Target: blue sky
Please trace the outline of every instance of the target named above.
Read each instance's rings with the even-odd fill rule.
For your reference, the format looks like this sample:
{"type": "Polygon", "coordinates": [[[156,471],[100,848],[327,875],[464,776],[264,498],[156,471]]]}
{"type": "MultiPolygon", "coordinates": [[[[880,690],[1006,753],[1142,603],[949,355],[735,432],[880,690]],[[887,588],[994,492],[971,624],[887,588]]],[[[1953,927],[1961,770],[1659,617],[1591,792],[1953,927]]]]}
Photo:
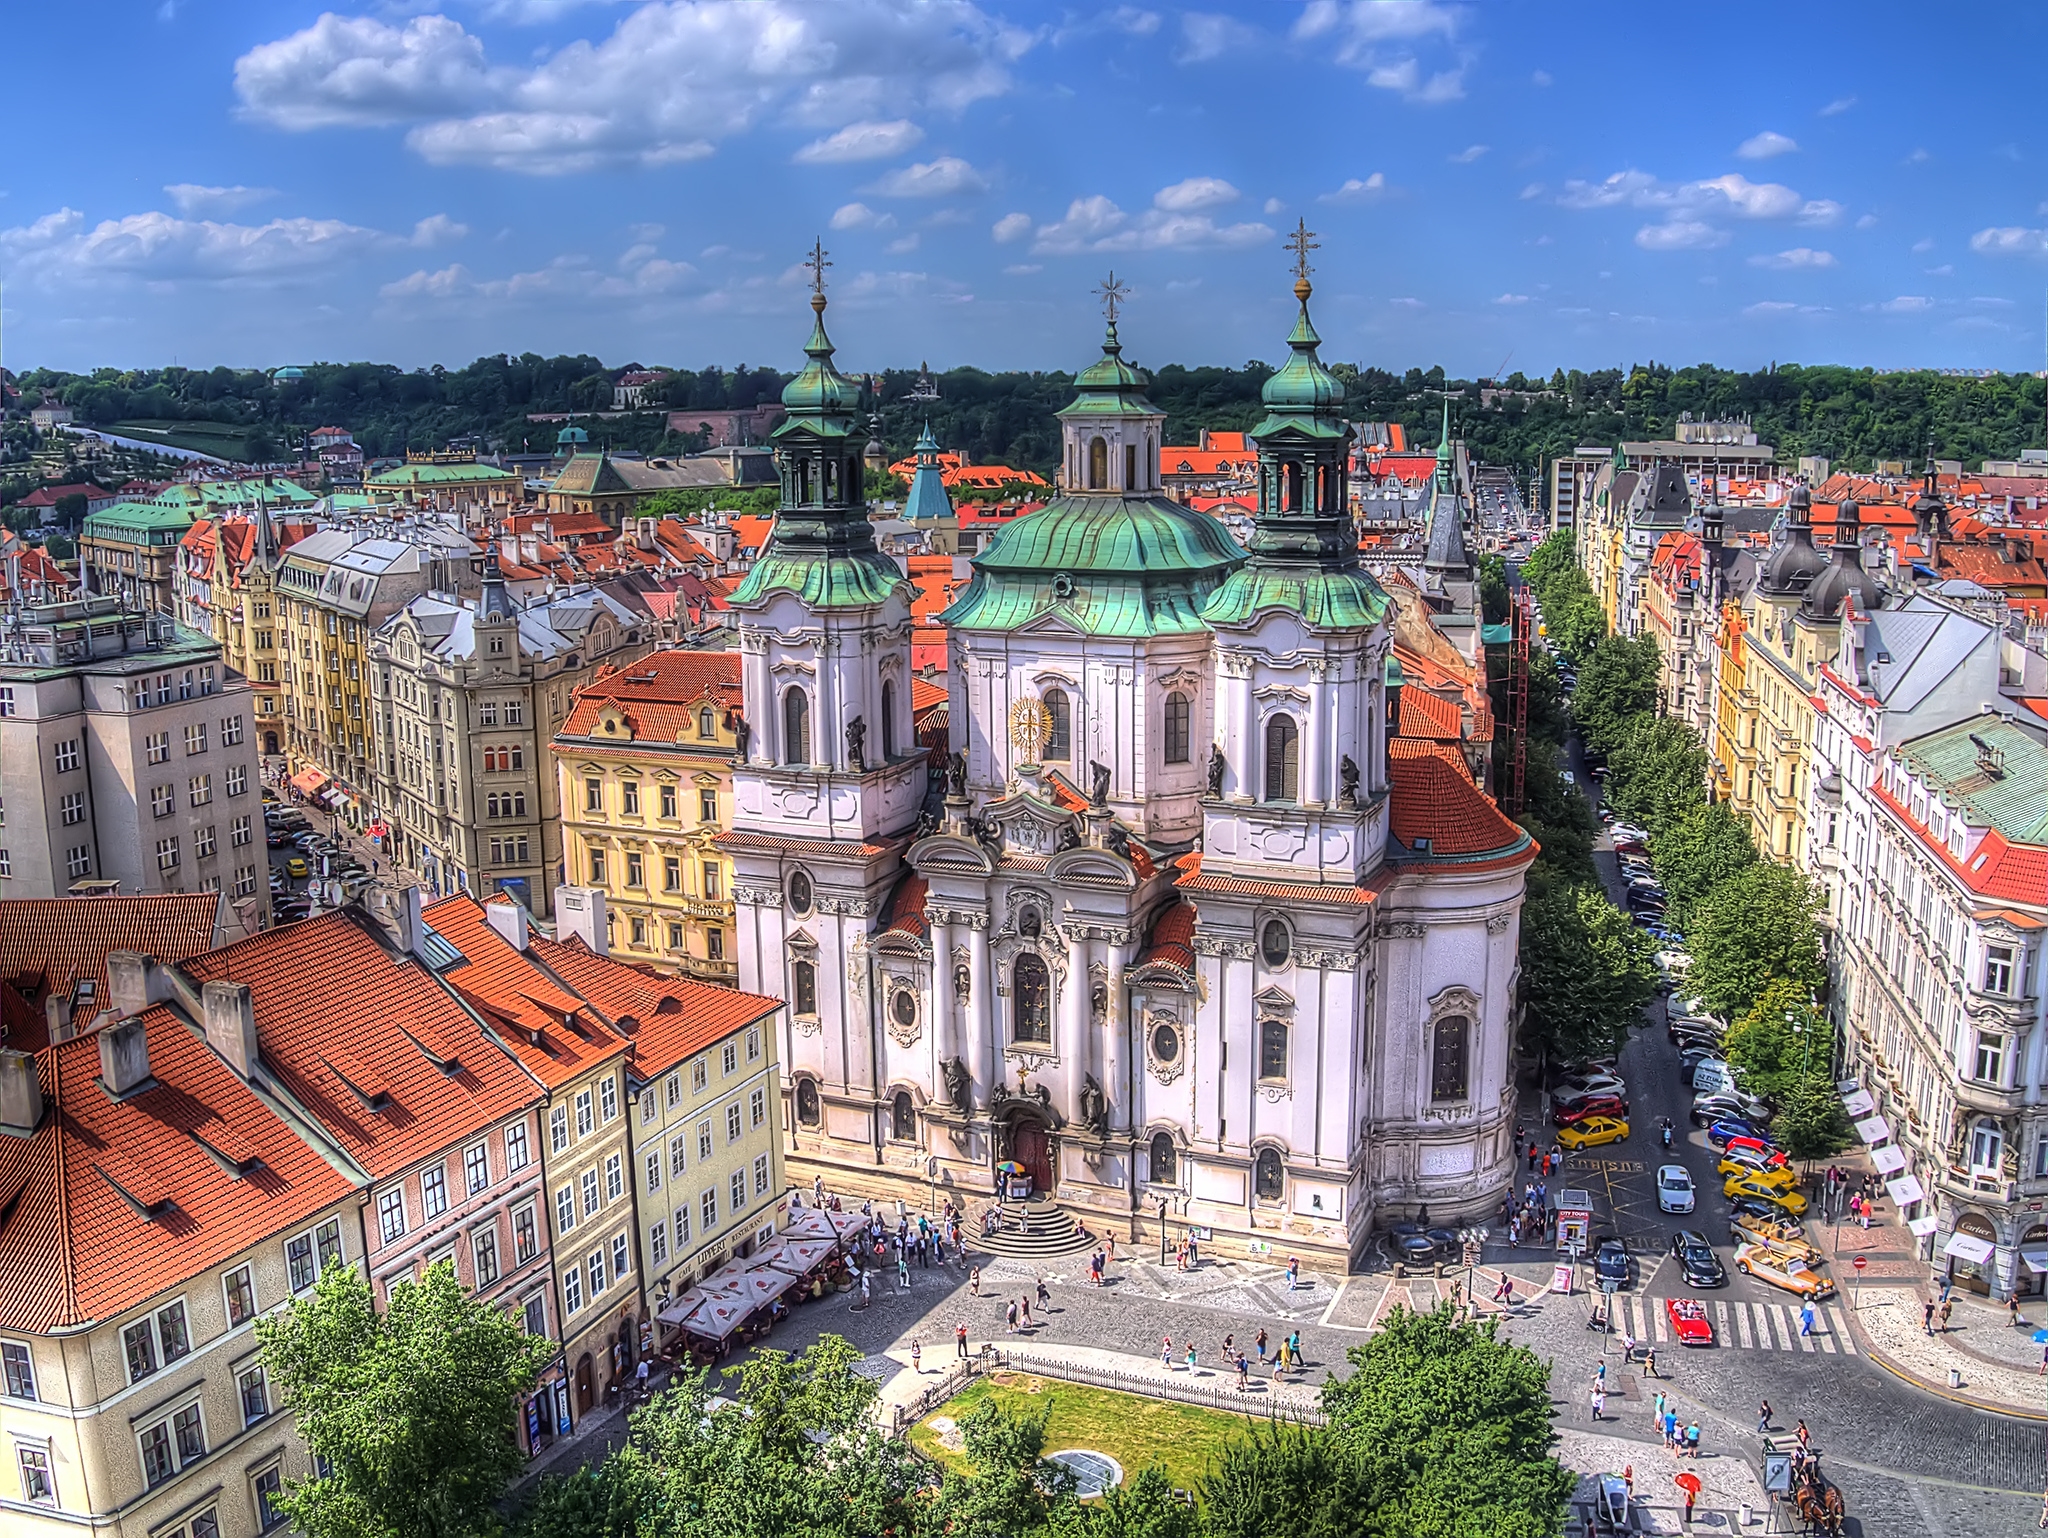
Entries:
{"type": "Polygon", "coordinates": [[[1282,234],[1303,217],[1318,235],[1316,314],[1328,357],[1401,369],[1441,362],[1462,375],[1660,360],[2041,368],[2048,278],[2048,143],[2033,108],[2048,12],[2036,6],[1954,8],[1931,30],[1923,6],[1889,3],[1698,7],[1409,1],[1071,7],[967,0],[394,0],[328,10],[281,0],[2,0],[14,136],[0,179],[5,362],[13,366],[273,365],[322,357],[460,365],[487,351],[592,351],[610,362],[793,364],[805,327],[798,257],[821,235],[832,256],[832,329],[848,366],[1076,367],[1099,335],[1090,289],[1112,266],[1131,288],[1123,336],[1140,363],[1279,358],[1291,311],[1282,234]]]}

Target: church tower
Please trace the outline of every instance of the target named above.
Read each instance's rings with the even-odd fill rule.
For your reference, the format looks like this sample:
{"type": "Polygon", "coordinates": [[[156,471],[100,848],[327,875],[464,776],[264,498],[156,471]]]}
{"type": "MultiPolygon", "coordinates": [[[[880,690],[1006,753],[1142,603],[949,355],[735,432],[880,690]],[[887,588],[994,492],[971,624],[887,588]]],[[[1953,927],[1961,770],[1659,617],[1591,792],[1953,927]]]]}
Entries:
{"type": "Polygon", "coordinates": [[[877,1145],[876,1032],[867,932],[901,867],[898,855],[927,790],[926,754],[914,738],[910,692],[911,584],[875,544],[865,505],[857,387],[837,370],[823,320],[825,251],[811,253],[814,322],[804,369],[782,394],[789,415],[771,434],[780,478],[780,507],[768,543],[728,602],[738,618],[744,715],[734,773],[734,827],[720,841],[734,859],[741,987],[789,1001],[783,1058],[791,1100],[790,1126],[871,1157],[877,1145]]]}

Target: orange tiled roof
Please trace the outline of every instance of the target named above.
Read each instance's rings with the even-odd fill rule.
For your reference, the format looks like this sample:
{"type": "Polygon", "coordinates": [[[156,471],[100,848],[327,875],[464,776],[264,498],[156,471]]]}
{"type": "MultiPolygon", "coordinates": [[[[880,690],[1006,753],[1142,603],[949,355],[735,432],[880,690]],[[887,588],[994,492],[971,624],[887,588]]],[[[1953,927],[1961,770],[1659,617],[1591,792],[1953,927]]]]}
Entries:
{"type": "Polygon", "coordinates": [[[530,942],[532,954],[629,1037],[628,1062],[635,1077],[645,1082],[751,1023],[767,1018],[782,1006],[778,999],[690,979],[668,976],[640,966],[595,955],[576,938],[557,943],[536,935],[530,942]]]}
{"type": "Polygon", "coordinates": [[[708,698],[723,710],[737,710],[741,702],[739,657],[738,653],[664,649],[604,673],[578,691],[560,737],[591,737],[603,704],[614,703],[631,724],[636,738],[673,742],[680,737],[696,738],[696,709],[708,698]]]}
{"type": "Polygon", "coordinates": [[[1458,702],[1412,686],[1403,686],[1399,701],[1399,736],[1457,742],[1462,738],[1462,711],[1458,702]]]}
{"type": "Polygon", "coordinates": [[[1389,759],[1432,757],[1452,766],[1469,782],[1472,778],[1471,771],[1463,753],[1452,743],[1420,738],[1413,738],[1403,735],[1390,739],[1387,745],[1389,759]]]}
{"type": "Polygon", "coordinates": [[[415,958],[394,958],[350,910],[342,910],[190,959],[184,967],[201,982],[227,978],[252,988],[263,1069],[324,1126],[346,1152],[374,1176],[383,1177],[472,1135],[537,1098],[534,1083],[415,958]]]}
{"type": "Polygon", "coordinates": [[[75,985],[90,980],[98,1007],[107,1007],[106,956],[116,950],[136,951],[169,964],[212,949],[224,936],[222,897],[217,893],[80,898],[19,899],[0,902],[0,982],[36,1004],[28,1030],[9,1032],[7,1044],[21,1050],[37,1050],[46,1043],[40,1000],[52,993],[70,994],[75,985]]]}
{"type": "Polygon", "coordinates": [[[932,708],[946,705],[949,700],[949,692],[945,686],[922,678],[913,678],[911,684],[911,701],[914,717],[921,717],[932,708]]]}
{"type": "Polygon", "coordinates": [[[355,1185],[274,1113],[184,1022],[160,1005],[143,1015],[153,1086],[116,1103],[95,1083],[101,1064],[97,1037],[76,1038],[37,1053],[36,1066],[46,1108],[41,1127],[29,1138],[0,1137],[0,1330],[43,1333],[113,1317],[194,1275],[202,1275],[258,1241],[286,1232],[347,1195],[355,1185]]]}
{"type": "Polygon", "coordinates": [[[929,942],[930,931],[925,912],[928,884],[926,878],[910,873],[900,881],[889,898],[877,934],[898,933],[922,942],[929,942]]]}
{"type": "Polygon", "coordinates": [[[1389,757],[1388,770],[1392,785],[1390,827],[1395,838],[1412,849],[1420,838],[1429,840],[1428,854],[1434,858],[1505,854],[1531,845],[1526,832],[1508,820],[1470,780],[1437,757],[1389,757]]]}
{"type": "Polygon", "coordinates": [[[1379,887],[1353,884],[1345,885],[1261,880],[1203,872],[1200,851],[1195,850],[1173,862],[1182,873],[1175,882],[1182,892],[1199,894],[1209,892],[1236,897],[1264,898],[1282,902],[1311,899],[1319,903],[1342,903],[1369,905],[1376,901],[1380,893],[1379,887]]]}
{"type": "Polygon", "coordinates": [[[1197,915],[1195,905],[1185,900],[1175,900],[1162,908],[1155,917],[1136,965],[1141,966],[1162,964],[1191,977],[1195,968],[1192,942],[1197,915]]]}

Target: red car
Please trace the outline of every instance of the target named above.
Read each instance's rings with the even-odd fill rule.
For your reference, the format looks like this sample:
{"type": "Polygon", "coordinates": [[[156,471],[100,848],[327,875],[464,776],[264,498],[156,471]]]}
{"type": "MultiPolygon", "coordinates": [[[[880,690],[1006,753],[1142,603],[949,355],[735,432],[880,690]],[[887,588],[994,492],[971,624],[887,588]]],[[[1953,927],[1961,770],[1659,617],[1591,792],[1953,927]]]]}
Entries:
{"type": "Polygon", "coordinates": [[[1704,1306],[1697,1299],[1673,1297],[1666,1299],[1665,1308],[1670,1326],[1677,1340],[1684,1346],[1712,1346],[1714,1342],[1713,1329],[1704,1306]]]}
{"type": "Polygon", "coordinates": [[[1608,1116],[1626,1120],[1628,1113],[1627,1102],[1618,1096],[1606,1095],[1589,1095],[1577,1099],[1555,1104],[1553,1110],[1553,1124],[1559,1127],[1569,1126],[1593,1116],[1608,1116]]]}

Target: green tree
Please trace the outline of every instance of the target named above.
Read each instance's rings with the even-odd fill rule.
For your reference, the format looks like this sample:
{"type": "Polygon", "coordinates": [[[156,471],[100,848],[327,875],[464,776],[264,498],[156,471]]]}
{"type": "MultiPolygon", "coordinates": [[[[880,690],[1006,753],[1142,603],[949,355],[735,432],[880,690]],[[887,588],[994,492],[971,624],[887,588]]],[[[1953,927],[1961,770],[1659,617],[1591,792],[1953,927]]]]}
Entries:
{"type": "Polygon", "coordinates": [[[431,1266],[422,1282],[397,1285],[384,1312],[375,1309],[369,1282],[356,1267],[329,1265],[310,1296],[258,1321],[257,1336],[271,1380],[294,1410],[299,1436],[329,1472],[287,1487],[281,1507],[299,1531],[317,1538],[466,1538],[495,1528],[494,1505],[525,1461],[514,1436],[514,1402],[531,1391],[555,1347],[542,1338],[528,1336],[505,1310],[474,1298],[458,1281],[451,1262],[431,1266]]]}
{"type": "Polygon", "coordinates": [[[1326,1430],[1268,1422],[1254,1425],[1249,1436],[1230,1442],[1213,1470],[1201,1481],[1199,1492],[1209,1538],[1270,1538],[1281,1533],[1293,1538],[1347,1538],[1367,1530],[1362,1524],[1370,1497],[1362,1467],[1347,1441],[1326,1430]]]}
{"type": "Polygon", "coordinates": [[[1609,774],[1603,798],[1619,815],[1639,824],[1654,838],[1704,803],[1708,757],[1695,731],[1681,721],[1644,712],[1629,720],[1608,760],[1609,774]]]}
{"type": "Polygon", "coordinates": [[[1525,899],[1521,915],[1520,956],[1525,1048],[1539,1050],[1552,1061],[1566,1061],[1618,1051],[1656,989],[1659,977],[1652,942],[1593,885],[1562,883],[1525,899]]]}
{"type": "MultiPolygon", "coordinates": [[[[1354,1371],[1322,1390],[1331,1433],[1358,1463],[1368,1506],[1356,1531],[1379,1538],[1549,1538],[1561,1530],[1575,1478],[1552,1454],[1550,1371],[1530,1349],[1500,1339],[1493,1322],[1457,1324],[1448,1306],[1421,1315],[1397,1308],[1382,1331],[1346,1353],[1354,1371]]],[[[1284,1523],[1266,1532],[1288,1532],[1284,1523]]]]}
{"type": "Polygon", "coordinates": [[[1598,599],[1591,592],[1581,588],[1545,605],[1545,625],[1548,638],[1555,642],[1564,658],[1575,665],[1582,664],[1608,633],[1606,616],[1598,599]]]}
{"type": "Polygon", "coordinates": [[[1736,816],[1725,803],[1702,803],[1692,807],[1673,823],[1651,832],[1650,848],[1654,865],[1668,896],[1668,916],[1681,932],[1688,930],[1695,905],[1717,886],[1759,859],[1746,820],[1736,816]]]}
{"type": "Polygon", "coordinates": [[[1507,622],[1509,610],[1509,596],[1505,561],[1498,553],[1484,553],[1479,557],[1480,593],[1482,616],[1485,623],[1498,624],[1507,622]]]}
{"type": "Polygon", "coordinates": [[[1572,698],[1572,711],[1589,753],[1610,756],[1622,742],[1633,718],[1654,708],[1659,697],[1661,660],[1656,641],[1648,636],[1633,638],[1610,636],[1601,640],[1584,659],[1572,698]]]}
{"type": "Polygon", "coordinates": [[[958,1421],[971,1471],[949,1467],[929,1517],[939,1532],[959,1532],[981,1538],[1026,1538],[1043,1530],[1059,1506],[1074,1500],[1072,1471],[1042,1458],[1051,1400],[1035,1415],[1022,1411],[1012,1414],[993,1398],[985,1398],[958,1421]]]}
{"type": "Polygon", "coordinates": [[[1733,1023],[1724,1041],[1728,1061],[1739,1070],[1745,1088],[1771,1102],[1778,1112],[1773,1124],[1774,1137],[1796,1158],[1818,1158],[1837,1151],[1846,1140],[1847,1120],[1833,1086],[1836,1034],[1832,1020],[1813,1005],[1807,990],[1790,980],[1775,979],[1763,987],[1749,1010],[1733,1023]]]}
{"type": "Polygon", "coordinates": [[[1171,1481],[1157,1465],[1148,1465],[1121,1485],[1111,1487],[1097,1501],[1056,1502],[1047,1529],[1052,1538],[1201,1538],[1206,1528],[1198,1512],[1176,1493],[1171,1481]]]}
{"type": "Polygon", "coordinates": [[[1693,958],[1686,987],[1712,1010],[1734,1021],[1749,1010],[1768,984],[1777,979],[1792,983],[1802,995],[1818,989],[1826,978],[1815,921],[1823,903],[1820,893],[1800,871],[1775,863],[1759,862],[1736,872],[1693,906],[1686,934],[1693,958]]]}
{"type": "Polygon", "coordinates": [[[1565,572],[1576,574],[1582,586],[1585,580],[1578,566],[1574,538],[1571,530],[1561,529],[1552,533],[1533,549],[1520,566],[1521,578],[1535,589],[1538,597],[1547,605],[1550,585],[1565,572]]]}

